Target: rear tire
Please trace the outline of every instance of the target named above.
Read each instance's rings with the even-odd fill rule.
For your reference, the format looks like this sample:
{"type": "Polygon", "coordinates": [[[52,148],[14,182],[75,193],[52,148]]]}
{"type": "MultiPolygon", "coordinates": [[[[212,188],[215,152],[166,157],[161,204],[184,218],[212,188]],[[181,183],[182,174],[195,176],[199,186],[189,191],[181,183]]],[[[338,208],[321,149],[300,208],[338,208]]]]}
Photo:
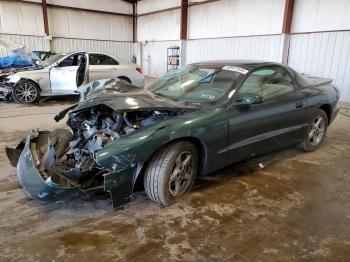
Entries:
{"type": "Polygon", "coordinates": [[[319,109],[318,111],[312,119],[309,125],[309,127],[308,131],[304,140],[297,145],[297,148],[302,151],[309,152],[311,152],[317,150],[321,145],[326,135],[328,124],[328,118],[326,114],[323,110],[319,109]]]}
{"type": "Polygon", "coordinates": [[[34,103],[38,101],[40,97],[40,90],[36,83],[26,80],[22,80],[14,86],[12,94],[13,99],[18,103],[24,103],[28,104],[30,103],[34,103]]]}
{"type": "Polygon", "coordinates": [[[145,171],[144,185],[147,196],[153,201],[160,205],[166,206],[172,203],[190,191],[193,185],[198,169],[198,153],[196,147],[191,143],[186,141],[182,141],[167,146],[162,149],[153,156],[145,171]]]}

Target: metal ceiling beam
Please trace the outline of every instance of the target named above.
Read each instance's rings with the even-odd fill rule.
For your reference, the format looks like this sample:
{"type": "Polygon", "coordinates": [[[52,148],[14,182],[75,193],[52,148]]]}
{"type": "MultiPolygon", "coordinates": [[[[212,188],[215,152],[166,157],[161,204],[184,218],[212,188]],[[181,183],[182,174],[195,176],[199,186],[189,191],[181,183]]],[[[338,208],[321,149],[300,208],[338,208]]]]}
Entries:
{"type": "Polygon", "coordinates": [[[105,11],[92,9],[83,8],[73,7],[64,6],[60,5],[52,4],[47,4],[48,7],[53,8],[66,9],[80,11],[90,12],[104,14],[114,15],[123,16],[132,17],[133,15],[131,14],[121,13],[105,11]]]}
{"type": "MultiPolygon", "coordinates": [[[[115,15],[132,17],[134,15],[130,14],[124,13],[113,12],[98,10],[94,9],[82,8],[67,6],[52,4],[50,4],[46,3],[46,6],[50,8],[55,8],[72,10],[81,11],[98,13],[103,14],[115,15]]],[[[2,1],[13,2],[29,4],[34,5],[38,5],[42,6],[43,4],[39,2],[35,2],[20,0],[0,0],[2,1]]]]}
{"type": "Polygon", "coordinates": [[[291,33],[293,18],[294,8],[295,4],[295,0],[285,0],[285,6],[283,24],[282,29],[282,33],[285,34],[289,34],[291,33]]]}
{"type": "MultiPolygon", "coordinates": [[[[168,8],[158,10],[145,13],[139,14],[137,15],[138,17],[161,13],[176,10],[181,9],[181,4],[180,6],[176,6],[168,8]]],[[[196,2],[190,2],[188,3],[188,7],[190,7],[200,5],[207,4],[219,1],[223,1],[221,0],[204,0],[206,1],[196,2]]],[[[140,1],[142,0],[138,0],[140,1]]]]}

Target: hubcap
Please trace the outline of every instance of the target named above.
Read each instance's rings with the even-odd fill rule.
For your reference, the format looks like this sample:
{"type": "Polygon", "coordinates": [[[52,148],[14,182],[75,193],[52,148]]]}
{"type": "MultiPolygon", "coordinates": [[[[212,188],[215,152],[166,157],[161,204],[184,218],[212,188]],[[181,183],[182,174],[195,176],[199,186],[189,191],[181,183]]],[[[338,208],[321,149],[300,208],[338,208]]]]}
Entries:
{"type": "Polygon", "coordinates": [[[36,87],[28,83],[20,83],[15,89],[15,95],[20,101],[25,102],[33,102],[35,99],[37,95],[37,92],[36,87]]]}
{"type": "Polygon", "coordinates": [[[321,142],[324,135],[325,129],[325,121],[323,117],[322,116],[318,116],[314,121],[312,125],[312,127],[309,133],[309,140],[311,144],[311,145],[315,146],[319,144],[321,142]]]}
{"type": "Polygon", "coordinates": [[[186,151],[179,154],[176,159],[174,168],[172,174],[170,175],[169,186],[169,190],[172,196],[176,197],[179,196],[185,192],[192,180],[193,174],[193,158],[192,153],[186,151]]]}

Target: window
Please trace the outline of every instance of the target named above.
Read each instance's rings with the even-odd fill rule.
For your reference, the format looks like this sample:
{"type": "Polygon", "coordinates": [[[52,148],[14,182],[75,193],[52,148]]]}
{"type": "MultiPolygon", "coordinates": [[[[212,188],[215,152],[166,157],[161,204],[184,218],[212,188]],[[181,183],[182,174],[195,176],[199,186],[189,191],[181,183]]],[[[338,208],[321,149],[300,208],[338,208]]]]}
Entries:
{"type": "Polygon", "coordinates": [[[59,67],[63,67],[78,66],[81,64],[84,64],[86,62],[85,55],[81,54],[73,54],[75,55],[71,55],[60,62],[59,67]]]}
{"type": "Polygon", "coordinates": [[[213,68],[202,68],[194,66],[187,66],[185,68],[169,72],[161,77],[157,80],[145,88],[155,94],[161,96],[174,100],[179,101],[194,102],[199,103],[216,102],[225,96],[237,79],[241,77],[240,73],[228,70],[224,70],[213,68]]]}
{"type": "Polygon", "coordinates": [[[283,68],[277,67],[272,67],[270,68],[266,68],[260,69],[254,72],[248,77],[239,90],[238,95],[238,99],[245,95],[254,95],[261,96],[264,100],[268,100],[294,90],[294,88],[291,77],[289,75],[283,68]]]}
{"type": "Polygon", "coordinates": [[[89,59],[90,57],[89,64],[92,65],[118,65],[118,62],[109,56],[100,54],[90,54],[89,59]]]}

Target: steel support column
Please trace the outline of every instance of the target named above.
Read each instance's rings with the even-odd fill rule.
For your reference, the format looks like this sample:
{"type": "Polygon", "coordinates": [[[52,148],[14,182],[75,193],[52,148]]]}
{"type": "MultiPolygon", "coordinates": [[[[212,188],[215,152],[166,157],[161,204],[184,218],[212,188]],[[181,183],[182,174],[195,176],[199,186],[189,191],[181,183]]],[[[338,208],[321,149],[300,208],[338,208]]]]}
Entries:
{"type": "Polygon", "coordinates": [[[293,16],[294,12],[295,0],[285,0],[285,6],[283,24],[282,28],[283,40],[282,59],[282,63],[283,63],[287,64],[288,62],[289,51],[290,41],[290,35],[292,30],[293,16]]]}

